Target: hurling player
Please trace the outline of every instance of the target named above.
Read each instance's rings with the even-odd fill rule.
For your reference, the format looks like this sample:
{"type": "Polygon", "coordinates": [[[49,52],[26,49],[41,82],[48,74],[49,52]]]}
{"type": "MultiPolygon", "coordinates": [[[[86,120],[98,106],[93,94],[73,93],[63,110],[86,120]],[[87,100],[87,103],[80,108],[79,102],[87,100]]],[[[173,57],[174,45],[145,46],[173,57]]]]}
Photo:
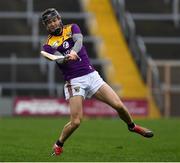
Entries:
{"type": "Polygon", "coordinates": [[[70,109],[70,120],[64,127],[59,138],[53,147],[53,155],[60,155],[63,151],[63,145],[68,138],[80,125],[83,114],[83,101],[87,98],[94,97],[99,100],[109,105],[116,110],[120,118],[126,123],[129,130],[130,131],[137,133],[145,137],[149,138],[153,136],[153,132],[148,129],[135,124],[126,107],[122,102],[118,95],[114,91],[101,77],[99,74],[90,63],[86,49],[83,44],[83,36],[79,27],[77,24],[71,24],[63,25],[60,15],[55,8],[50,8],[45,10],[42,14],[42,21],[49,35],[46,42],[43,46],[43,50],[48,53],[55,55],[65,56],[65,60],[56,60],[57,65],[62,72],[66,82],[64,86],[65,98],[69,101],[70,109]]]}

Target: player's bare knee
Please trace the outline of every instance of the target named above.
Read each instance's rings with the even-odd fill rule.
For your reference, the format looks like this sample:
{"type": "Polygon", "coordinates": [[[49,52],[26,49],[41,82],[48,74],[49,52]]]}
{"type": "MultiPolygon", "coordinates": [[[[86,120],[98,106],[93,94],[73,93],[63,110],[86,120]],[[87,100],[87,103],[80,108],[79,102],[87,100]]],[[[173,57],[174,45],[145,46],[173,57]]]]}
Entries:
{"type": "Polygon", "coordinates": [[[81,120],[82,119],[78,118],[71,121],[72,128],[73,127],[74,128],[78,128],[80,126],[81,120]]]}

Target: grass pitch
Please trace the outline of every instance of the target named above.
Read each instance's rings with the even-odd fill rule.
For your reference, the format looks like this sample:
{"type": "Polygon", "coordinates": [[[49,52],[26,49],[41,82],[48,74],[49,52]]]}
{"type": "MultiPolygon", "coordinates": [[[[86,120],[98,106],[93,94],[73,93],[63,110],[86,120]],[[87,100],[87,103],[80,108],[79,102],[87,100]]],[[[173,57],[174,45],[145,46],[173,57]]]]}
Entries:
{"type": "Polygon", "coordinates": [[[180,119],[171,119],[149,120],[138,120],[137,123],[150,128],[154,131],[155,135],[152,139],[148,139],[134,133],[129,132],[125,124],[121,121],[117,119],[85,119],[80,127],[68,140],[65,144],[63,154],[59,157],[54,157],[50,156],[52,145],[57,139],[62,128],[69,119],[60,117],[58,118],[0,118],[0,162],[8,161],[39,162],[39,161],[46,162],[82,162],[80,161],[89,162],[117,162],[146,161],[180,161],[180,119]]]}

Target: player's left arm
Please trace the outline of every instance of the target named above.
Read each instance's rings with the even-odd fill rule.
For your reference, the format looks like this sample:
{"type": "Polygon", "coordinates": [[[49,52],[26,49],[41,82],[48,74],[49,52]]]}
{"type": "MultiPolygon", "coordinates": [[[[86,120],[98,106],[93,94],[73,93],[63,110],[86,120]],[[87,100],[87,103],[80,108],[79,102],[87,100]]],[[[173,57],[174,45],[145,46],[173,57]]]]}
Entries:
{"type": "Polygon", "coordinates": [[[79,26],[75,24],[73,24],[72,27],[72,38],[74,42],[74,45],[70,53],[71,54],[68,54],[69,59],[72,60],[77,60],[77,59],[81,60],[81,59],[78,55],[78,53],[81,49],[83,45],[83,35],[81,33],[79,26]]]}
{"type": "Polygon", "coordinates": [[[79,33],[80,34],[73,34],[73,38],[72,36],[74,43],[75,41],[75,43],[72,49],[74,51],[77,53],[81,50],[83,43],[83,35],[79,33]]]}

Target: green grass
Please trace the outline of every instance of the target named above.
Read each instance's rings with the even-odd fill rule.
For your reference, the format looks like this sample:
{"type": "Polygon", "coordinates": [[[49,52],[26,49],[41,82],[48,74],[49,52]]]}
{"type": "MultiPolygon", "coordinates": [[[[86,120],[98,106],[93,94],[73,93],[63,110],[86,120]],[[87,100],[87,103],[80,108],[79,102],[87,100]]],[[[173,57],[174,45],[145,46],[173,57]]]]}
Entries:
{"type": "Polygon", "coordinates": [[[64,153],[59,157],[54,157],[50,156],[51,148],[55,140],[57,139],[62,128],[68,119],[59,117],[60,118],[0,118],[0,162],[4,161],[9,162],[7,161],[40,162],[38,161],[47,162],[55,162],[53,161],[62,162],[70,161],[77,162],[75,161],[94,162],[116,162],[125,161],[123,162],[140,161],[180,161],[180,119],[171,119],[149,120],[137,120],[138,123],[150,128],[154,131],[155,135],[152,139],[148,139],[128,131],[125,124],[117,119],[98,119],[84,120],[80,127],[67,141],[64,147],[64,153]]]}

